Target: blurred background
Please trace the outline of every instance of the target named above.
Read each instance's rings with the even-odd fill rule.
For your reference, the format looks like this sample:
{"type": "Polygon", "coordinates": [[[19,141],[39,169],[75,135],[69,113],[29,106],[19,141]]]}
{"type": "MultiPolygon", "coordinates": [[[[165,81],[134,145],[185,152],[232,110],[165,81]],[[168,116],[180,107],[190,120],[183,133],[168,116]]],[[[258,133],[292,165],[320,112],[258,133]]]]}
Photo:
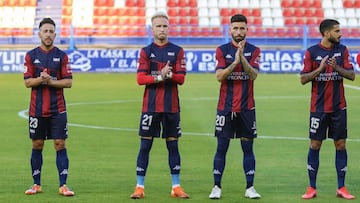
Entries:
{"type": "MultiPolygon", "coordinates": [[[[303,52],[307,47],[320,41],[321,37],[317,27],[323,18],[332,18],[337,20],[341,23],[342,41],[350,49],[353,62],[360,48],[360,0],[354,0],[0,0],[0,49],[3,53],[0,57],[0,72],[21,71],[21,58],[25,50],[40,44],[37,34],[39,21],[45,17],[52,17],[56,23],[57,38],[55,43],[71,55],[75,70],[124,72],[135,71],[138,49],[153,41],[150,29],[150,17],[157,11],[165,11],[170,16],[170,40],[182,46],[186,49],[189,62],[189,71],[213,72],[214,60],[213,53],[216,46],[227,42],[231,39],[227,31],[231,15],[240,13],[247,16],[249,28],[248,41],[260,47],[264,52],[262,59],[266,67],[262,67],[263,71],[276,72],[298,72],[303,52]],[[108,59],[122,59],[113,63],[108,59]],[[202,66],[199,62],[210,63],[202,66]],[[3,60],[6,55],[9,60],[3,60]],[[86,62],[87,68],[83,67],[86,62]]],[[[355,63],[357,73],[360,67],[355,63]]]]}

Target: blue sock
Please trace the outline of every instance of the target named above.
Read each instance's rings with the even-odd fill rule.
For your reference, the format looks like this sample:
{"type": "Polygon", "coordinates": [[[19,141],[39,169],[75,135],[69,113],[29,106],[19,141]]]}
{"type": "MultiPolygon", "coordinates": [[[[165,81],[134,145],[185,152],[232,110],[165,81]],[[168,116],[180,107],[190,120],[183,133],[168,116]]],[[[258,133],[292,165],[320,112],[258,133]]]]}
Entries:
{"type": "Polygon", "coordinates": [[[229,146],[230,140],[229,138],[219,137],[217,137],[217,150],[214,158],[213,167],[214,185],[216,185],[221,188],[221,182],[223,173],[225,168],[226,160],[226,154],[229,146]]]}
{"type": "Polygon", "coordinates": [[[316,189],[316,184],[317,174],[319,166],[319,150],[315,150],[310,148],[308,154],[307,160],[307,164],[308,174],[310,182],[310,186],[316,189]]]}
{"type": "Polygon", "coordinates": [[[172,179],[172,186],[175,186],[180,185],[180,177],[181,161],[180,154],[178,148],[178,140],[170,140],[172,141],[167,141],[166,143],[168,151],[168,162],[172,179]]]}
{"type": "Polygon", "coordinates": [[[68,173],[69,164],[69,160],[67,155],[67,151],[66,148],[63,149],[56,152],[56,164],[58,169],[59,175],[59,177],[60,187],[65,184],[66,184],[68,173]]]}
{"type": "Polygon", "coordinates": [[[336,152],[335,163],[337,172],[338,186],[339,189],[345,185],[345,178],[347,167],[347,151],[345,150],[336,150],[336,152]]]}
{"type": "Polygon", "coordinates": [[[241,145],[243,152],[243,167],[245,174],[247,184],[246,188],[253,186],[255,171],[255,156],[253,150],[253,140],[249,141],[241,141],[241,145]]]}
{"type": "Polygon", "coordinates": [[[145,187],[144,186],[145,176],[143,176],[137,175],[137,186],[145,187]]]}
{"type": "Polygon", "coordinates": [[[32,172],[33,180],[34,180],[34,184],[41,185],[41,170],[43,162],[42,151],[43,150],[38,150],[32,149],[31,160],[30,160],[32,172]]]}
{"type": "Polygon", "coordinates": [[[136,174],[137,176],[137,185],[144,186],[144,181],[149,160],[149,154],[152,147],[153,139],[141,139],[139,152],[137,158],[136,174]]]}

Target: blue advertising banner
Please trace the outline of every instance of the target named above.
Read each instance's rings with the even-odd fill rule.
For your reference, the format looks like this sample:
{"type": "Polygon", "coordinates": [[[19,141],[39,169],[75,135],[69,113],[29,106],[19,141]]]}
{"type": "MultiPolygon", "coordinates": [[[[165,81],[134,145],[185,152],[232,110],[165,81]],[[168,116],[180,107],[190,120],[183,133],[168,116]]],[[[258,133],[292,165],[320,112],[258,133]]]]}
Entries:
{"type": "MultiPolygon", "coordinates": [[[[74,72],[136,72],[139,50],[129,49],[90,49],[88,50],[81,50],[67,51],[74,72]]],[[[302,63],[304,52],[300,50],[299,51],[291,50],[263,50],[261,54],[261,58],[260,73],[299,73],[302,68],[302,63]]],[[[187,71],[190,73],[199,73],[214,72],[216,67],[215,50],[185,50],[187,71]]],[[[0,50],[0,73],[5,72],[22,72],[23,68],[24,58],[27,51],[21,50],[0,50]]],[[[360,73],[360,67],[355,61],[358,52],[352,51],[350,53],[355,72],[360,73]]]]}

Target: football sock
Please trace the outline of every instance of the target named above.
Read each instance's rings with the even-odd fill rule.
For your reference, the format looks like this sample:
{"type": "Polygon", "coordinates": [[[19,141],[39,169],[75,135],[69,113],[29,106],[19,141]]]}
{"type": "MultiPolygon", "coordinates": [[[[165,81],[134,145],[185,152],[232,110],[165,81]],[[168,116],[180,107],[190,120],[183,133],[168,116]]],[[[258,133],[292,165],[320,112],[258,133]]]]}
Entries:
{"type": "Polygon", "coordinates": [[[140,148],[137,159],[137,163],[136,172],[137,176],[145,176],[148,165],[149,159],[149,154],[152,147],[153,141],[153,139],[141,139],[140,146],[140,148]]]}
{"type": "Polygon", "coordinates": [[[144,189],[144,186],[145,176],[143,176],[137,175],[137,186],[143,187],[144,189]]]}
{"type": "Polygon", "coordinates": [[[68,173],[69,164],[69,160],[67,155],[67,151],[66,148],[63,149],[56,152],[56,164],[58,169],[59,175],[59,177],[60,187],[65,184],[66,184],[68,173]]]}
{"type": "Polygon", "coordinates": [[[335,164],[336,166],[337,174],[338,184],[338,188],[340,188],[344,186],[345,184],[345,176],[347,168],[347,151],[345,150],[336,150],[335,164]]]}
{"type": "Polygon", "coordinates": [[[214,170],[213,171],[214,181],[214,185],[216,185],[221,188],[221,184],[222,174],[223,174],[226,162],[226,154],[229,146],[230,140],[230,139],[222,137],[217,137],[217,148],[216,153],[214,159],[213,166],[214,170]]]}
{"type": "Polygon", "coordinates": [[[309,148],[308,156],[307,161],[307,166],[310,183],[310,186],[316,189],[316,184],[317,174],[319,166],[319,150],[316,150],[309,148]]]}
{"type": "Polygon", "coordinates": [[[30,159],[31,164],[33,180],[34,180],[34,184],[41,185],[41,169],[43,161],[42,152],[42,150],[38,150],[32,149],[31,160],[30,159]]]}
{"type": "Polygon", "coordinates": [[[249,141],[241,141],[241,145],[243,152],[243,167],[245,174],[247,184],[246,188],[253,186],[255,171],[255,156],[253,150],[253,140],[249,141]]]}
{"type": "Polygon", "coordinates": [[[181,163],[180,154],[178,148],[178,140],[173,140],[171,141],[167,141],[166,143],[168,151],[168,162],[171,172],[171,174],[179,174],[180,172],[180,161],[181,163]]]}

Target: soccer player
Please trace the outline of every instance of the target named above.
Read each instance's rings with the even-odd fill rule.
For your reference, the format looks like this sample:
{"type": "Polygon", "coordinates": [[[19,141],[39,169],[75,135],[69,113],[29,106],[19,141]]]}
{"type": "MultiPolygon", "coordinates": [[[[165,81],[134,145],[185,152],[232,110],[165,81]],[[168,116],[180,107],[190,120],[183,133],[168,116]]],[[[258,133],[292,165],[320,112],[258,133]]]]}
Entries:
{"type": "Polygon", "coordinates": [[[59,179],[59,194],[66,196],[73,196],[74,192],[69,189],[66,185],[69,165],[69,161],[65,145],[65,141],[68,136],[66,106],[63,92],[63,88],[70,88],[72,85],[72,72],[67,55],[61,50],[53,45],[54,40],[56,36],[55,29],[55,22],[50,18],[45,18],[40,22],[38,35],[41,41],[41,45],[33,49],[26,53],[24,67],[24,80],[26,88],[31,88],[31,95],[29,111],[29,135],[32,141],[31,167],[34,184],[31,188],[25,191],[25,194],[30,195],[36,194],[42,192],[41,183],[41,170],[43,162],[42,153],[45,139],[53,139],[56,152],[56,164],[58,169],[59,179]]]}
{"type": "Polygon", "coordinates": [[[350,56],[347,47],[340,43],[341,36],[340,25],[337,20],[329,19],[325,19],[320,24],[319,29],[322,36],[321,42],[308,48],[305,53],[304,62],[304,67],[300,75],[300,80],[301,84],[312,83],[310,112],[309,127],[309,132],[310,144],[307,159],[307,167],[310,184],[302,198],[309,199],[316,197],[317,193],[316,188],[316,181],[319,164],[319,154],[322,143],[327,137],[333,139],[336,151],[335,160],[335,165],[337,173],[337,181],[338,183],[337,196],[347,199],[354,199],[355,197],[349,193],[345,185],[345,176],[347,169],[347,153],[346,149],[347,129],[347,118],[346,103],[343,82],[343,78],[354,81],[355,77],[354,69],[350,61],[350,56]]]}
{"type": "Polygon", "coordinates": [[[213,163],[213,169],[214,185],[209,197],[211,199],[217,199],[221,198],[221,182],[223,173],[225,168],[226,154],[229,147],[230,140],[236,138],[240,138],[240,143],[243,153],[243,168],[246,179],[246,184],[245,197],[253,199],[257,199],[261,197],[256,191],[253,185],[255,172],[255,156],[253,150],[253,141],[257,136],[256,127],[255,110],[254,93],[253,89],[255,80],[258,74],[260,57],[260,49],[245,40],[248,29],[247,24],[247,19],[244,15],[238,14],[231,17],[229,31],[232,37],[231,42],[219,46],[216,50],[216,58],[217,62],[216,71],[216,78],[221,83],[217,108],[217,112],[215,126],[215,135],[217,139],[217,148],[213,163]]]}
{"type": "Polygon", "coordinates": [[[168,152],[168,161],[170,169],[172,184],[171,196],[179,198],[189,198],[180,185],[180,171],[181,167],[180,160],[180,155],[178,147],[178,139],[181,135],[180,118],[180,111],[178,91],[178,86],[184,83],[186,71],[184,52],[183,48],[176,45],[168,41],[169,23],[167,13],[159,12],[153,15],[151,19],[154,41],[149,45],[141,49],[137,74],[137,81],[139,85],[145,85],[145,89],[143,97],[142,114],[141,114],[139,131],[140,141],[140,147],[138,155],[136,168],[137,182],[134,193],[129,196],[133,199],[144,198],[144,182],[149,160],[149,154],[155,137],[161,137],[165,139],[168,152]]]}

